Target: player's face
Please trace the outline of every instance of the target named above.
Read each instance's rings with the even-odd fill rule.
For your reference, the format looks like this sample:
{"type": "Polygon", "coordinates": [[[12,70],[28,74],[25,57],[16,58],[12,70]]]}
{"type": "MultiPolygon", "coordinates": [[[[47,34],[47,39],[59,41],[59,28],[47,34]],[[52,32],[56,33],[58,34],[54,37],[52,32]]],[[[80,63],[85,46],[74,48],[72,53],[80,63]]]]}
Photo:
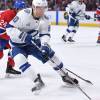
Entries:
{"type": "Polygon", "coordinates": [[[37,17],[42,17],[43,16],[45,11],[45,7],[35,6],[37,7],[33,7],[34,16],[37,17]]]}

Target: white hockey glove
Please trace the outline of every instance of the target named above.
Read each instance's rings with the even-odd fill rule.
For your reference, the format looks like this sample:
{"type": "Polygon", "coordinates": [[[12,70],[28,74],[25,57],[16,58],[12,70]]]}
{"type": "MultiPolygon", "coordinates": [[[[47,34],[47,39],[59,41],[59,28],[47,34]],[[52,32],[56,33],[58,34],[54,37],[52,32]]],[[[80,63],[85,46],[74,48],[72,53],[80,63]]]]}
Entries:
{"type": "Polygon", "coordinates": [[[92,18],[88,15],[85,15],[85,17],[88,21],[89,20],[92,18]]]}
{"type": "Polygon", "coordinates": [[[50,46],[46,43],[45,43],[41,45],[41,49],[43,56],[47,57],[50,53],[51,51],[51,50],[50,46]]]}

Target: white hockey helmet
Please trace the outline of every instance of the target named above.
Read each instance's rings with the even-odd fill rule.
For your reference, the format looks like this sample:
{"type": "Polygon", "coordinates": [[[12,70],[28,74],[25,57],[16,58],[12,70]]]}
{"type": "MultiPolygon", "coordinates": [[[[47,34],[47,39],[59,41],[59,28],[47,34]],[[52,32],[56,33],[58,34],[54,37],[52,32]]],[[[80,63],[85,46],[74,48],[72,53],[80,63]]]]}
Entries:
{"type": "Polygon", "coordinates": [[[45,11],[49,10],[48,9],[48,7],[47,0],[34,0],[32,1],[32,5],[33,11],[35,16],[40,17],[44,15],[45,11]]]}
{"type": "Polygon", "coordinates": [[[48,6],[47,1],[48,0],[33,0],[32,3],[32,5],[36,7],[36,6],[41,7],[47,7],[48,6]]]}

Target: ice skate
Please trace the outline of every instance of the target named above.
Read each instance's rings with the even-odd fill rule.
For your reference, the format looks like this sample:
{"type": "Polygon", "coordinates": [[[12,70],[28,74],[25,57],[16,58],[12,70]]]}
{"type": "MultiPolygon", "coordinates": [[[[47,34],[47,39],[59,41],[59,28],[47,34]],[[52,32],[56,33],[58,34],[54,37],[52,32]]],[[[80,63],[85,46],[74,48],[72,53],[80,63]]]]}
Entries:
{"type": "Polygon", "coordinates": [[[39,76],[35,79],[34,83],[35,81],[35,85],[32,89],[32,92],[37,91],[42,89],[45,85],[41,78],[40,74],[36,75],[39,76]]]}
{"type": "Polygon", "coordinates": [[[65,42],[67,42],[66,37],[64,34],[62,37],[62,41],[65,42]]]}
{"type": "Polygon", "coordinates": [[[76,83],[77,86],[78,84],[79,83],[77,79],[73,78],[72,77],[68,75],[68,74],[67,72],[65,76],[62,76],[63,83],[64,81],[68,87],[74,87],[76,83]]]}
{"type": "Polygon", "coordinates": [[[100,40],[97,40],[97,43],[100,44],[100,40]]]}
{"type": "Polygon", "coordinates": [[[75,42],[70,36],[68,39],[68,42],[75,42]]]}
{"type": "Polygon", "coordinates": [[[11,67],[7,67],[6,71],[6,75],[5,78],[18,77],[21,75],[21,72],[16,70],[11,67]]]}

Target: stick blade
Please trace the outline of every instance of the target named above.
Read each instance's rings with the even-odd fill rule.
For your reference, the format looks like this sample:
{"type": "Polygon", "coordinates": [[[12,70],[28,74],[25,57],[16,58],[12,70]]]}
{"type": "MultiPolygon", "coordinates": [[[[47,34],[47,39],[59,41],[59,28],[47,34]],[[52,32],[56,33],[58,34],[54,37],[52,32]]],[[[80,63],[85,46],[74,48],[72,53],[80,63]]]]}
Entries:
{"type": "Polygon", "coordinates": [[[86,82],[92,85],[94,84],[90,81],[88,80],[87,80],[86,81],[86,82]]]}

